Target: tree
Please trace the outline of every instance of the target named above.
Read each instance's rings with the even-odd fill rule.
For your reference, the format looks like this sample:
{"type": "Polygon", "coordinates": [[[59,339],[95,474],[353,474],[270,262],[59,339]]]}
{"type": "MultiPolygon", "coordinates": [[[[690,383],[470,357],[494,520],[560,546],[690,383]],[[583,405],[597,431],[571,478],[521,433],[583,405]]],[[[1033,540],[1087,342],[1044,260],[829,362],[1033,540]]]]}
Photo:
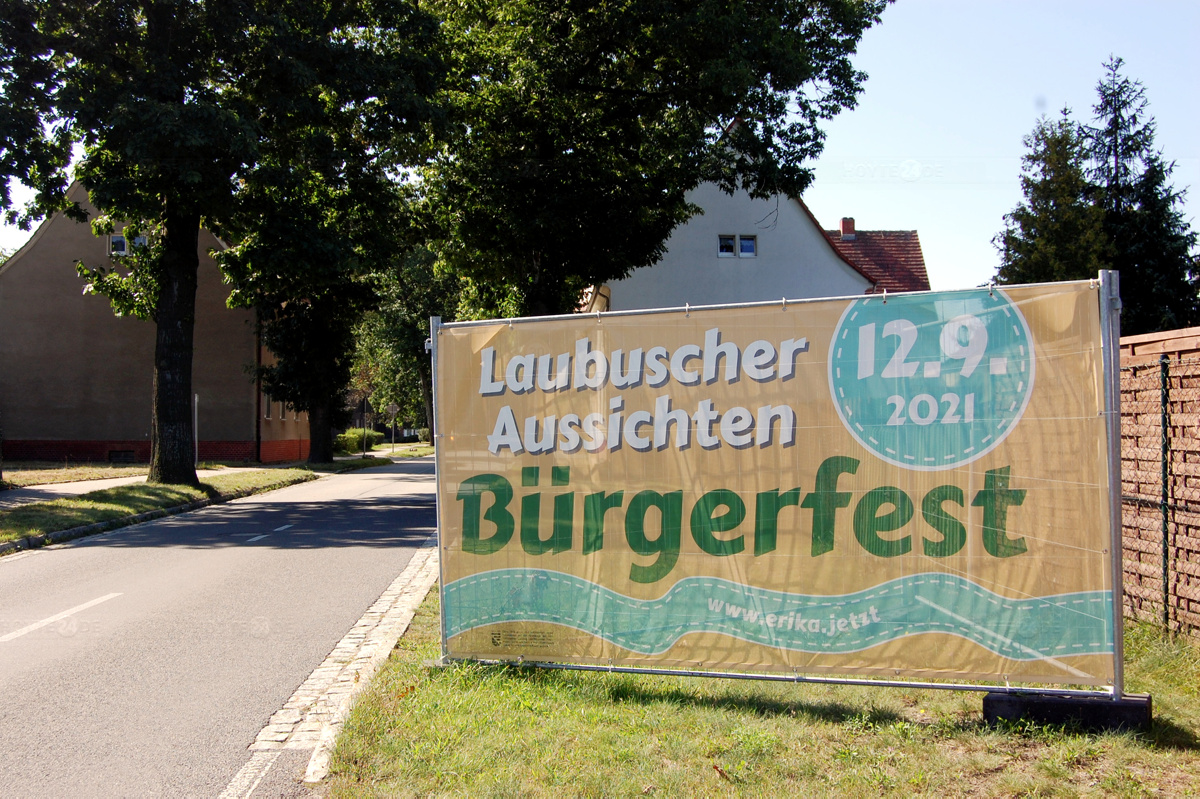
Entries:
{"type": "Polygon", "coordinates": [[[1122,330],[1131,335],[1200,324],[1200,303],[1194,257],[1190,254],[1198,239],[1179,210],[1184,194],[1169,185],[1174,164],[1166,162],[1161,152],[1154,150],[1155,122],[1149,114],[1143,85],[1122,75],[1123,60],[1111,57],[1105,65],[1105,74],[1097,88],[1099,98],[1094,110],[1096,124],[1087,129],[1093,163],[1091,176],[1098,188],[1099,202],[1104,212],[1104,228],[1113,245],[1112,267],[1122,272],[1122,330]]]}
{"type": "Polygon", "coordinates": [[[202,222],[217,230],[226,223],[240,179],[258,164],[262,141],[331,120],[324,112],[332,105],[340,109],[337,119],[358,118],[358,132],[378,147],[423,110],[423,96],[431,92],[429,64],[408,42],[429,39],[435,24],[412,4],[351,2],[337,4],[150,0],[82,4],[53,0],[2,0],[2,11],[0,162],[5,189],[0,198],[9,219],[25,224],[57,208],[81,218],[82,210],[66,203],[67,169],[73,143],[81,144],[83,156],[74,170],[102,215],[92,224],[101,233],[119,220],[150,240],[115,272],[102,266],[83,268],[90,289],[111,296],[116,311],[151,317],[157,325],[150,481],[195,484],[191,438],[191,362],[199,228],[202,222]],[[38,190],[33,202],[22,214],[12,209],[7,187],[13,177],[38,190]]]}
{"type": "Polygon", "coordinates": [[[573,0],[500,0],[488,4],[436,0],[455,61],[446,91],[455,133],[424,174],[442,256],[468,278],[464,290],[493,313],[509,302],[523,315],[571,311],[583,287],[615,279],[658,260],[670,232],[697,210],[684,198],[689,190],[710,179],[730,191],[742,185],[759,198],[780,192],[799,195],[813,177],[803,162],[821,152],[819,122],[854,104],[864,77],[849,61],[865,28],[878,20],[885,2],[849,0],[653,0],[636,3],[597,4],[573,0]]]}
{"type": "Polygon", "coordinates": [[[1069,119],[1069,109],[1064,109],[1057,121],[1040,118],[1033,132],[1023,139],[1028,152],[1023,158],[1021,186],[1025,200],[1005,217],[1006,227],[994,241],[1002,257],[996,280],[1002,283],[1029,283],[1093,278],[1110,263],[1110,247],[1104,229],[1104,212],[1095,202],[1093,188],[1087,177],[1088,142],[1077,124],[1069,119]]]}
{"type": "Polygon", "coordinates": [[[1025,142],[1030,151],[1025,157],[1021,185],[1026,200],[1005,217],[1006,227],[994,240],[1002,258],[996,279],[1002,282],[1035,282],[1092,278],[1100,268],[1121,271],[1122,332],[1136,334],[1200,324],[1200,286],[1193,249],[1198,241],[1179,209],[1184,193],[1169,185],[1173,168],[1154,147],[1155,128],[1142,85],[1121,75],[1122,60],[1110,57],[1099,85],[1094,126],[1076,126],[1066,110],[1055,124],[1043,119],[1025,142]]]}
{"type": "Polygon", "coordinates": [[[423,249],[411,253],[393,268],[375,276],[380,306],[363,320],[357,335],[359,361],[373,378],[371,401],[377,409],[394,403],[412,417],[424,420],[432,436],[435,432],[432,389],[432,365],[424,344],[431,335],[430,318],[437,315],[447,321],[452,320],[460,301],[460,278],[437,263],[433,252],[423,249]]]}
{"type": "Polygon", "coordinates": [[[358,150],[356,136],[319,137],[289,142],[249,176],[238,196],[234,218],[240,221],[238,244],[217,256],[235,286],[230,303],[257,308],[262,341],[277,359],[257,369],[266,393],[309,415],[311,463],[330,462],[333,457],[333,430],[350,421],[346,401],[355,351],[355,331],[364,315],[379,304],[374,277],[391,268],[399,254],[412,247],[412,237],[403,224],[406,214],[404,197],[376,152],[358,150]]]}

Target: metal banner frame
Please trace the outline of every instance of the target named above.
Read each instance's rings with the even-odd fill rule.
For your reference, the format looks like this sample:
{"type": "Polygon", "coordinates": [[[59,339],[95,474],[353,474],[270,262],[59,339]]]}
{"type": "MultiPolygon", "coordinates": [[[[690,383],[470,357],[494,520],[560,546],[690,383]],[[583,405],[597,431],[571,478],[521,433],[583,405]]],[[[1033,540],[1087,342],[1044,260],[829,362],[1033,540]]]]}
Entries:
{"type": "MultiPolygon", "coordinates": [[[[1122,559],[1119,359],[1120,313],[1118,272],[1105,270],[1091,284],[1100,294],[1100,323],[1109,500],[1110,544],[1107,552],[1111,571],[1111,595],[1113,651],[1113,678],[1111,688],[1069,689],[1038,685],[986,684],[982,682],[943,682],[866,677],[828,676],[796,671],[792,673],[764,673],[586,663],[546,662],[531,659],[517,662],[532,667],[565,670],[762,680],[766,681],[947,690],[1074,697],[1109,697],[1119,701],[1124,695],[1123,642],[1123,568],[1122,559]]],[[[522,325],[567,318],[551,316],[464,322],[444,324],[438,316],[431,319],[432,391],[433,395],[439,561],[439,590],[442,602],[440,617],[442,664],[456,661],[447,655],[446,576],[446,545],[443,539],[445,516],[442,500],[445,448],[439,444],[448,436],[438,400],[447,392],[439,358],[439,341],[445,329],[503,325],[522,325]]],[[[828,300],[785,300],[781,301],[581,314],[578,318],[606,318],[696,311],[780,306],[784,308],[828,300]]],[[[514,663],[510,660],[478,660],[487,663],[514,663]]],[[[829,298],[851,301],[858,298],[829,298]]]]}

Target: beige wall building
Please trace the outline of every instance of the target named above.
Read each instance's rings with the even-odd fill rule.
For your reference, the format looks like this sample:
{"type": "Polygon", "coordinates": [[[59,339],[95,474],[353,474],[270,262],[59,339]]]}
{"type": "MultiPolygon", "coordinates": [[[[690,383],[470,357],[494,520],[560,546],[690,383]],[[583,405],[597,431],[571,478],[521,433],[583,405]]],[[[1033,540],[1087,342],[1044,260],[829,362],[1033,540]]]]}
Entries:
{"type": "MultiPolygon", "coordinates": [[[[83,294],[76,262],[91,266],[118,265],[126,245],[122,235],[96,237],[87,226],[57,214],[46,220],[22,248],[0,266],[0,429],[5,460],[149,460],[155,326],[151,321],[115,317],[107,297],[83,294]]],[[[224,246],[214,235],[202,230],[199,243],[200,264],[196,309],[193,390],[198,397],[198,445],[200,460],[282,461],[306,458],[308,451],[308,420],[261,396],[249,371],[260,357],[252,310],[226,308],[228,290],[209,252],[224,246]]],[[[78,183],[69,196],[93,211],[78,183]]]]}

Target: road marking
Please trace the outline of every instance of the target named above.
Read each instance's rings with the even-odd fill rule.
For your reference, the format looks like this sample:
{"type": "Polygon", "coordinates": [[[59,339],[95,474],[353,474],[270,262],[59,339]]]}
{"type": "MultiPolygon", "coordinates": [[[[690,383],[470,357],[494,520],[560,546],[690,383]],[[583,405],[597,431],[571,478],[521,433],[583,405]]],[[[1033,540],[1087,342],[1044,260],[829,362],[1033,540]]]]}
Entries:
{"type": "Polygon", "coordinates": [[[219,799],[242,799],[250,796],[272,766],[280,754],[280,750],[256,752],[231,781],[224,791],[219,795],[219,799]]]}
{"type": "Polygon", "coordinates": [[[30,550],[13,555],[4,556],[0,561],[0,563],[7,563],[16,561],[25,558],[41,554],[39,550],[30,550]]]}
{"type": "Polygon", "coordinates": [[[288,524],[277,528],[272,532],[280,532],[286,530],[295,526],[294,524],[288,524]]]}
{"type": "Polygon", "coordinates": [[[262,534],[251,538],[246,541],[246,543],[252,543],[256,541],[260,540],[268,536],[270,534],[262,534]]]}
{"type": "Polygon", "coordinates": [[[122,595],[121,593],[111,593],[101,597],[82,604],[40,621],[0,637],[0,643],[7,642],[63,619],[82,611],[122,595]]]}

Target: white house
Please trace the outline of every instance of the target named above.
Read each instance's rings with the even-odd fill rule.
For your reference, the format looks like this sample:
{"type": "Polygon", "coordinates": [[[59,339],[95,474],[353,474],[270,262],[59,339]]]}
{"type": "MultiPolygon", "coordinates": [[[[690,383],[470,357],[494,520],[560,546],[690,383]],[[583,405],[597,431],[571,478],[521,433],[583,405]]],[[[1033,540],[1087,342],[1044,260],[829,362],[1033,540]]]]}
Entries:
{"type": "Polygon", "coordinates": [[[624,310],[825,297],[848,296],[879,291],[916,291],[930,288],[916,231],[855,231],[853,218],[845,218],[839,231],[824,231],[800,199],[780,196],[765,200],[754,200],[746,193],[725,194],[714,184],[704,184],[688,197],[705,211],[674,230],[662,260],[650,267],[635,270],[629,277],[603,285],[591,300],[590,310],[624,310]]]}

